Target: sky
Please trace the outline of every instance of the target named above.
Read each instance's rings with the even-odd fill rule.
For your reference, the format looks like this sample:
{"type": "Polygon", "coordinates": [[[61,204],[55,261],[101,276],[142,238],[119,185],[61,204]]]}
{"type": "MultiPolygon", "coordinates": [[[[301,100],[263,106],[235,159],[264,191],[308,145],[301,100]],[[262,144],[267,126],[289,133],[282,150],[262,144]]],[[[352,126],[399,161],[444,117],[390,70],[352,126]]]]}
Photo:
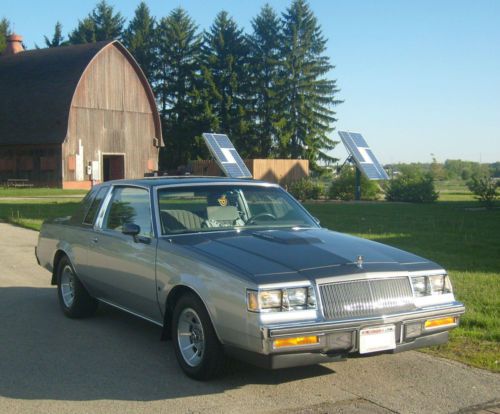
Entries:
{"type": "MultiPolygon", "coordinates": [[[[328,41],[326,53],[335,67],[328,76],[337,80],[340,91],[337,97],[345,102],[336,107],[337,116],[336,129],[362,133],[382,163],[411,162],[430,162],[434,156],[440,162],[450,159],[490,162],[500,161],[500,0],[413,0],[310,0],[310,5],[328,41]]],[[[44,45],[43,35],[52,36],[55,23],[59,20],[66,35],[93,9],[98,0],[26,0],[19,2],[0,0],[0,18],[7,17],[13,24],[15,32],[22,35],[27,46],[44,45]]],[[[226,10],[247,32],[251,31],[251,21],[267,1],[205,0],[145,0],[154,16],[161,19],[177,6],[183,7],[202,29],[208,29],[219,11],[226,10]]],[[[132,17],[139,0],[107,0],[128,19],[132,17]]],[[[279,14],[284,12],[292,0],[267,0],[279,14]]],[[[342,161],[347,154],[340,143],[331,153],[342,161]]],[[[331,138],[340,139],[334,130],[331,138]]]]}

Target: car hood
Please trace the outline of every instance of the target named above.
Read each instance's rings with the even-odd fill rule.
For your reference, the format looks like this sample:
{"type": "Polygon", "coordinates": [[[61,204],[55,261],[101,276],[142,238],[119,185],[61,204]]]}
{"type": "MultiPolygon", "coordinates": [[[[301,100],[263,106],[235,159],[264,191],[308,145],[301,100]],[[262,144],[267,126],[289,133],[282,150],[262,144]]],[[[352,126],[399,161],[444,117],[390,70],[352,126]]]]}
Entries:
{"type": "Polygon", "coordinates": [[[338,276],[357,273],[441,269],[438,265],[413,254],[380,243],[327,230],[319,229],[307,229],[247,230],[239,232],[215,232],[177,238],[176,244],[189,245],[191,251],[195,251],[214,262],[227,265],[255,278],[260,283],[272,283],[285,280],[338,276]]]}

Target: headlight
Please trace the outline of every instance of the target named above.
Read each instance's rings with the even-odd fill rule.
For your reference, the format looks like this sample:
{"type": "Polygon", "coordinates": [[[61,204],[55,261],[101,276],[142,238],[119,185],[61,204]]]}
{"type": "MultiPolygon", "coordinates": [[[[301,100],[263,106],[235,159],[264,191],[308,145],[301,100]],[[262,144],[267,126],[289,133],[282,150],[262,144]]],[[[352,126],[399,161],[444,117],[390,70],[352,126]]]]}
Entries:
{"type": "Polygon", "coordinates": [[[313,287],[299,287],[297,288],[288,288],[268,290],[247,290],[247,307],[249,311],[258,312],[275,312],[297,310],[316,309],[316,301],[313,287]]]}
{"type": "Polygon", "coordinates": [[[450,293],[452,292],[452,288],[451,283],[447,275],[434,275],[430,276],[424,276],[412,277],[412,281],[414,293],[416,297],[420,297],[450,293]]]}

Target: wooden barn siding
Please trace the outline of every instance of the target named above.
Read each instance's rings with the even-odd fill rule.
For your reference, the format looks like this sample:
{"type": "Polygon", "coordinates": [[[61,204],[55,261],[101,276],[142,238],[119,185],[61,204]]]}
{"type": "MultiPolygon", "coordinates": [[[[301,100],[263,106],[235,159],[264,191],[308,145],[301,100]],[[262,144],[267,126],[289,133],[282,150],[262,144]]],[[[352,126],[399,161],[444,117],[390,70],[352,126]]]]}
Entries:
{"type": "MultiPolygon", "coordinates": [[[[244,161],[251,172],[254,179],[277,183],[281,185],[286,185],[294,181],[307,177],[309,174],[309,164],[308,160],[273,159],[252,159],[244,161]]],[[[190,162],[193,175],[218,176],[223,174],[214,160],[196,160],[190,162]]]]}
{"type": "Polygon", "coordinates": [[[61,186],[61,149],[59,145],[18,145],[16,146],[0,146],[0,183],[5,184],[8,179],[28,179],[30,183],[36,186],[51,187],[57,187],[61,186]]]}
{"type": "Polygon", "coordinates": [[[102,159],[99,159],[99,153],[125,153],[125,178],[141,178],[147,170],[148,160],[153,158],[155,170],[157,169],[158,149],[153,146],[153,139],[156,135],[152,110],[143,86],[134,69],[122,53],[113,46],[104,49],[87,68],[75,92],[70,113],[67,139],[63,145],[64,169],[64,181],[76,181],[75,171],[68,170],[68,156],[77,154],[80,139],[84,148],[84,166],[90,161],[100,161],[102,170],[102,159]]]}

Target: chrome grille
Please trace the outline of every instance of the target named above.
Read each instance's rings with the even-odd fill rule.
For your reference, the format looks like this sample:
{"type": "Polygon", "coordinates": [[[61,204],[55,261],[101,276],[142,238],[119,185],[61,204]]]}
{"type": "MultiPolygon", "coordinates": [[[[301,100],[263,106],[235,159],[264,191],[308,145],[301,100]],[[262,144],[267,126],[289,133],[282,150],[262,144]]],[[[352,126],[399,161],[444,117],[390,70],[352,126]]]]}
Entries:
{"type": "Polygon", "coordinates": [[[319,287],[322,303],[324,315],[326,319],[339,319],[355,317],[380,316],[386,314],[415,309],[412,291],[409,278],[405,277],[398,277],[396,278],[360,280],[356,281],[338,282],[320,285],[319,287]]]}

